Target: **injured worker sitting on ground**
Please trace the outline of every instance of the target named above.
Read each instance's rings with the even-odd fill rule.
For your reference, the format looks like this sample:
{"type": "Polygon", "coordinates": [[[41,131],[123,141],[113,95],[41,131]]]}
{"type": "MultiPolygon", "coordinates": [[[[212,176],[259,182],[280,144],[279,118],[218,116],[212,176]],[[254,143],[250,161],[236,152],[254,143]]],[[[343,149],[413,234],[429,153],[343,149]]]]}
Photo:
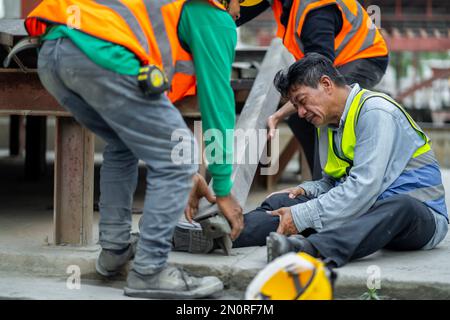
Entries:
{"type": "Polygon", "coordinates": [[[430,141],[422,130],[398,103],[386,95],[366,90],[355,84],[349,87],[328,58],[317,54],[312,54],[290,66],[287,73],[279,72],[275,79],[275,85],[282,95],[290,100],[297,109],[299,115],[317,128],[319,140],[319,152],[323,177],[320,181],[306,182],[289,190],[271,195],[258,209],[246,215],[244,231],[236,245],[259,245],[267,237],[268,259],[271,260],[290,251],[304,251],[316,257],[321,257],[338,267],[352,260],[364,257],[380,249],[405,250],[432,249],[447,235],[448,219],[440,170],[432,150],[430,141]]]}
{"type": "Polygon", "coordinates": [[[409,250],[432,249],[444,239],[448,228],[448,217],[439,165],[431,148],[430,140],[404,109],[389,96],[361,88],[358,84],[348,85],[329,59],[316,52],[293,64],[287,72],[280,71],[275,78],[275,85],[284,98],[289,99],[297,109],[298,115],[314,125],[318,131],[320,160],[323,173],[322,180],[305,182],[296,187],[276,192],[268,196],[260,207],[244,215],[244,230],[234,242],[233,247],[255,246],[267,245],[268,261],[290,252],[305,252],[315,257],[320,257],[334,267],[340,267],[352,260],[367,256],[382,248],[403,251],[409,250]]]}

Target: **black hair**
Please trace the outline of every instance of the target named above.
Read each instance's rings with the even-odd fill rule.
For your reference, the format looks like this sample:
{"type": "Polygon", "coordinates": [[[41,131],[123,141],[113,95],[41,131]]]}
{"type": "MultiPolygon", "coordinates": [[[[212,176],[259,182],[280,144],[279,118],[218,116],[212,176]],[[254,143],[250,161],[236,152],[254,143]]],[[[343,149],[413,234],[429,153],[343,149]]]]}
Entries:
{"type": "Polygon", "coordinates": [[[300,60],[291,65],[287,70],[281,70],[276,73],[274,80],[274,84],[276,88],[281,94],[283,97],[287,97],[289,90],[292,85],[303,85],[314,88],[318,87],[319,82],[323,76],[328,76],[338,87],[342,87],[346,85],[345,79],[333,65],[330,59],[318,53],[310,53],[300,60]]]}

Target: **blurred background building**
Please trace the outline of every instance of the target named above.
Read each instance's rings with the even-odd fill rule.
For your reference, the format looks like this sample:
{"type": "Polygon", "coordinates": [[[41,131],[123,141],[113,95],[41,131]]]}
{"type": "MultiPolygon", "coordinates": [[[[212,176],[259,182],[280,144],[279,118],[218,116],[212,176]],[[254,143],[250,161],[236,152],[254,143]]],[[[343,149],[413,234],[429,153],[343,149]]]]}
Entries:
{"type": "MultiPolygon", "coordinates": [[[[390,49],[390,65],[386,75],[377,88],[384,91],[401,100],[408,109],[413,109],[412,113],[417,120],[429,122],[433,121],[437,123],[450,122],[450,54],[450,7],[447,0],[360,0],[359,2],[366,8],[376,24],[380,27],[390,49]],[[380,13],[380,17],[375,17],[376,12],[380,13]]],[[[240,46],[244,47],[253,46],[267,46],[275,35],[276,25],[271,11],[267,10],[257,18],[240,28],[240,46]]]]}
{"type": "MultiPolygon", "coordinates": [[[[408,109],[412,109],[413,116],[419,121],[423,121],[439,123],[450,122],[450,11],[448,0],[359,0],[373,18],[374,22],[380,27],[391,51],[389,70],[377,89],[387,92],[402,102],[408,109]],[[375,16],[376,12],[380,13],[379,17],[375,16]]],[[[252,21],[239,28],[239,48],[268,46],[276,31],[276,25],[270,8],[252,21]]],[[[25,17],[41,0],[0,0],[0,18],[17,18],[25,17]]]]}

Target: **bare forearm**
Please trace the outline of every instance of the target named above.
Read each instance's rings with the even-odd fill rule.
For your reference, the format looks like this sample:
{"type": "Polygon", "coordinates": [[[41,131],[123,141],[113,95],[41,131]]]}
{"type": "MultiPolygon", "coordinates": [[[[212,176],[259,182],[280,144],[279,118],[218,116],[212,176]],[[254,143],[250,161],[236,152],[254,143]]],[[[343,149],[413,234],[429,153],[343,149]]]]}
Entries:
{"type": "Polygon", "coordinates": [[[290,101],[289,101],[282,106],[279,110],[272,115],[273,116],[280,120],[285,118],[295,113],[296,113],[296,109],[290,101]]]}
{"type": "Polygon", "coordinates": [[[271,139],[275,136],[275,132],[278,125],[280,121],[281,121],[288,116],[296,112],[296,109],[291,102],[287,102],[285,105],[276,112],[270,116],[269,116],[267,120],[267,124],[269,131],[268,137],[271,139]]]}

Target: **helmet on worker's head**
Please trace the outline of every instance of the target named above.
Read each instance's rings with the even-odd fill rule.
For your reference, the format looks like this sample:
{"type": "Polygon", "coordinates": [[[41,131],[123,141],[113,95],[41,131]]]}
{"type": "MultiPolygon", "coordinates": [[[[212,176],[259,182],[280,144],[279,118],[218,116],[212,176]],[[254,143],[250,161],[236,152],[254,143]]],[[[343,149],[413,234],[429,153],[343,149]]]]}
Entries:
{"type": "Polygon", "coordinates": [[[333,299],[333,283],[335,276],[334,272],[326,267],[322,261],[302,252],[303,253],[290,253],[277,258],[260,271],[247,288],[245,298],[249,300],[329,300],[333,299]]]}

